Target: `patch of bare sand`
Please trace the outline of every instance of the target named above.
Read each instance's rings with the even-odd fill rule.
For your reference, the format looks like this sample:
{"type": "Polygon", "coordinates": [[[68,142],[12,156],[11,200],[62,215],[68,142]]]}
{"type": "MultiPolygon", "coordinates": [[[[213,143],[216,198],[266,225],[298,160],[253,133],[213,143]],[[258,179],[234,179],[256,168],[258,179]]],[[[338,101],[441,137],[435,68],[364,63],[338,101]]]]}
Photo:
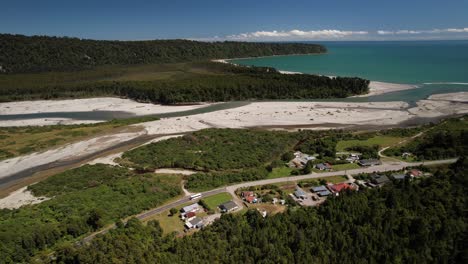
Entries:
{"type": "Polygon", "coordinates": [[[11,193],[6,197],[0,199],[0,209],[15,209],[25,205],[37,204],[45,201],[50,199],[51,198],[43,197],[37,197],[32,194],[28,189],[27,191],[27,187],[23,187],[23,188],[17,190],[11,193]]]}

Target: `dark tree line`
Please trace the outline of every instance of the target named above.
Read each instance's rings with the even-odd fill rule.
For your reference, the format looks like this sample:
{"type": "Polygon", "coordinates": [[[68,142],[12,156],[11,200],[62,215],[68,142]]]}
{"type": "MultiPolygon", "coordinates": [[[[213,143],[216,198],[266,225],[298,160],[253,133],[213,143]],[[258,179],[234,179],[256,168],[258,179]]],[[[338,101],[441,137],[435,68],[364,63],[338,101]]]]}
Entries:
{"type": "Polygon", "coordinates": [[[354,77],[343,77],[331,78],[324,76],[301,74],[290,75],[282,74],[271,68],[261,68],[228,66],[217,63],[205,63],[206,67],[218,74],[202,74],[187,78],[168,80],[142,81],[110,81],[84,82],[77,84],[50,85],[19,87],[14,85],[3,87],[0,91],[0,101],[15,101],[20,100],[43,99],[71,98],[101,96],[116,96],[128,98],[139,101],[168,104],[195,102],[208,102],[257,99],[283,99],[342,98],[354,95],[367,93],[369,81],[354,77]]]}
{"type": "Polygon", "coordinates": [[[202,42],[186,40],[161,40],[139,41],[113,41],[95,40],[63,37],[31,36],[4,34],[0,34],[0,61],[1,71],[9,73],[77,70],[102,65],[116,65],[183,62],[225,58],[297,54],[320,53],[326,52],[326,48],[322,45],[295,43],[259,43],[237,42],[202,42]]]}

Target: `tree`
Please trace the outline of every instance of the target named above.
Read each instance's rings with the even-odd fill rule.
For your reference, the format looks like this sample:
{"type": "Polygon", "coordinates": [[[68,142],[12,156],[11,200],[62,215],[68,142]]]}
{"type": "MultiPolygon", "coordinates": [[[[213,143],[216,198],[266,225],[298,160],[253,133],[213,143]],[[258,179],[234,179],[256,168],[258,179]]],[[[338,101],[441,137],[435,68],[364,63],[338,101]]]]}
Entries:
{"type": "Polygon", "coordinates": [[[173,215],[177,214],[178,210],[175,208],[171,208],[170,211],[169,210],[171,216],[175,216],[173,215]]]}

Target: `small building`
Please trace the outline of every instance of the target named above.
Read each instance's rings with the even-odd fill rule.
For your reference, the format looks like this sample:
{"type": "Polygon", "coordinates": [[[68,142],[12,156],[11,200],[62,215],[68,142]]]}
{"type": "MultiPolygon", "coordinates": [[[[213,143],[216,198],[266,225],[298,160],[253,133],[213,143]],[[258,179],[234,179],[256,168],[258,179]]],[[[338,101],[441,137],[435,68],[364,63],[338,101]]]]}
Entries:
{"type": "Polygon", "coordinates": [[[322,197],[331,195],[331,193],[326,187],[322,185],[322,186],[313,187],[311,190],[319,196],[322,197]]]}
{"type": "Polygon", "coordinates": [[[361,167],[362,166],[367,167],[381,165],[381,161],[377,159],[362,159],[364,160],[359,160],[358,163],[361,167]]]}
{"type": "Polygon", "coordinates": [[[329,187],[331,191],[335,193],[339,193],[344,190],[351,189],[350,185],[349,185],[346,183],[337,183],[339,184],[330,185],[329,187]]]}
{"type": "Polygon", "coordinates": [[[317,159],[314,156],[300,152],[301,151],[296,151],[294,154],[295,158],[289,162],[289,166],[295,168],[303,168],[308,162],[309,161],[317,159]]]}
{"type": "Polygon", "coordinates": [[[406,180],[404,179],[408,176],[405,174],[401,173],[399,174],[394,174],[392,175],[393,179],[398,180],[406,180]]]}
{"type": "Polygon", "coordinates": [[[253,196],[249,196],[245,198],[245,201],[249,203],[257,203],[258,201],[257,197],[253,196]]]}
{"type": "Polygon", "coordinates": [[[390,180],[386,175],[374,174],[371,177],[371,182],[375,184],[381,186],[389,182],[390,182],[390,180]]]}
{"type": "Polygon", "coordinates": [[[219,206],[220,210],[225,213],[233,211],[239,208],[237,204],[233,201],[229,201],[224,203],[220,205],[219,206]]]}
{"type": "Polygon", "coordinates": [[[188,206],[187,206],[184,207],[180,210],[182,214],[186,214],[190,212],[195,212],[199,210],[200,208],[200,206],[196,203],[193,204],[188,206]]]}
{"type": "Polygon", "coordinates": [[[418,177],[423,176],[423,172],[419,170],[415,169],[413,169],[409,171],[408,174],[411,177],[418,177]]]}
{"type": "Polygon", "coordinates": [[[406,158],[405,159],[412,156],[412,153],[407,152],[403,152],[405,153],[402,153],[401,157],[402,155],[402,158],[406,158]]]}
{"type": "Polygon", "coordinates": [[[307,197],[307,195],[305,191],[299,187],[297,187],[294,193],[294,196],[299,199],[306,199],[307,197]]]}
{"type": "Polygon", "coordinates": [[[348,157],[347,156],[346,161],[350,162],[348,163],[353,163],[359,160],[360,158],[360,154],[354,153],[350,153],[348,157]]]}
{"type": "Polygon", "coordinates": [[[248,197],[255,196],[255,193],[252,191],[243,191],[241,194],[241,196],[245,198],[248,197]]]}
{"type": "Polygon", "coordinates": [[[328,163],[318,163],[320,164],[316,164],[315,166],[317,169],[322,171],[323,170],[329,170],[333,167],[328,163]]]}
{"type": "Polygon", "coordinates": [[[185,227],[189,229],[195,228],[199,228],[203,227],[203,221],[200,217],[196,217],[192,219],[185,222],[185,227]]]}
{"type": "Polygon", "coordinates": [[[197,215],[196,214],[195,212],[189,212],[187,213],[183,216],[185,220],[186,219],[190,219],[189,220],[197,215]]]}

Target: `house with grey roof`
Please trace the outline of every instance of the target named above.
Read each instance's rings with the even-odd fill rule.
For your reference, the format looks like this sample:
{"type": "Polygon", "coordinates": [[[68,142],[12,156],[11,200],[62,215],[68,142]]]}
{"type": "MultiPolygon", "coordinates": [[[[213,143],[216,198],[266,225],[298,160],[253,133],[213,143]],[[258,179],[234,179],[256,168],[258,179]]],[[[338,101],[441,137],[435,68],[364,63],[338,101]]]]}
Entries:
{"type": "Polygon", "coordinates": [[[294,193],[294,196],[299,199],[306,199],[307,195],[305,191],[299,187],[297,187],[294,193]]]}
{"type": "Polygon", "coordinates": [[[390,182],[390,180],[386,175],[374,174],[371,177],[371,182],[375,184],[381,186],[389,182],[390,182]]]}
{"type": "Polygon", "coordinates": [[[233,211],[239,208],[239,207],[235,202],[231,200],[231,201],[226,202],[220,205],[219,206],[222,212],[226,213],[232,211],[233,211]]]}
{"type": "Polygon", "coordinates": [[[367,167],[381,165],[381,161],[377,159],[361,159],[363,160],[359,160],[358,163],[361,166],[367,167]]]}
{"type": "Polygon", "coordinates": [[[199,217],[195,217],[185,223],[185,227],[189,229],[195,228],[199,228],[203,227],[203,219],[199,217]]]}
{"type": "Polygon", "coordinates": [[[180,210],[182,214],[185,214],[189,212],[195,212],[199,210],[200,208],[200,206],[196,203],[189,205],[184,207],[180,210]]]}
{"type": "Polygon", "coordinates": [[[407,175],[403,173],[398,173],[400,174],[394,174],[392,175],[393,179],[398,180],[405,180],[407,176],[407,175]]]}
{"type": "Polygon", "coordinates": [[[331,194],[331,193],[324,185],[320,185],[322,186],[313,187],[311,190],[319,196],[321,197],[326,196],[332,195],[331,194]]]}

